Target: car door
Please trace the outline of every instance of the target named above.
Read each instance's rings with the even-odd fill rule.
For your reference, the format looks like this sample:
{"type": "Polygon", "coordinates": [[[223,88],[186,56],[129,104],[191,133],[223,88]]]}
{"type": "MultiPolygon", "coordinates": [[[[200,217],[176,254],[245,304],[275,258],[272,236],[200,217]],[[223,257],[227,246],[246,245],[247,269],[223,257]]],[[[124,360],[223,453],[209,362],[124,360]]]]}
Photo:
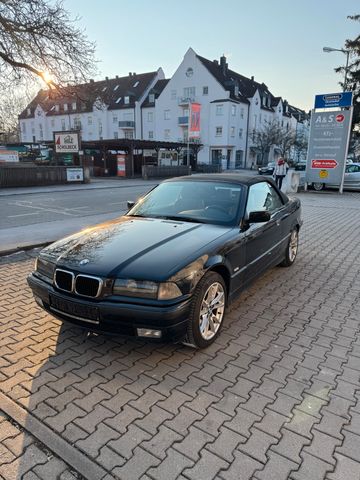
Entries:
{"type": "Polygon", "coordinates": [[[281,239],[283,209],[284,205],[280,196],[273,186],[269,183],[265,181],[250,185],[248,195],[245,216],[245,221],[251,211],[267,211],[271,213],[271,217],[268,222],[249,224],[245,234],[245,255],[244,282],[247,283],[257,276],[272,264],[274,257],[277,253],[276,249],[281,239]]]}

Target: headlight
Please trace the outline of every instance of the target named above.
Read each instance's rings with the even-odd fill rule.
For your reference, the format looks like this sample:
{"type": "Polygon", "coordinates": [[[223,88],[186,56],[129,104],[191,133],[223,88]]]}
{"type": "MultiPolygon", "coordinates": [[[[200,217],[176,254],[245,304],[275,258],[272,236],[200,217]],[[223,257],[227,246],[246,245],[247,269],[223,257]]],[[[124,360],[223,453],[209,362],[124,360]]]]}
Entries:
{"type": "Polygon", "coordinates": [[[182,295],[180,290],[175,283],[168,282],[159,284],[151,281],[138,281],[130,279],[117,279],[114,284],[113,290],[113,294],[133,297],[166,300],[176,298],[182,295]]]}
{"type": "Polygon", "coordinates": [[[53,278],[55,268],[55,264],[44,259],[40,257],[37,257],[35,261],[35,271],[44,276],[52,280],[53,278]]]}

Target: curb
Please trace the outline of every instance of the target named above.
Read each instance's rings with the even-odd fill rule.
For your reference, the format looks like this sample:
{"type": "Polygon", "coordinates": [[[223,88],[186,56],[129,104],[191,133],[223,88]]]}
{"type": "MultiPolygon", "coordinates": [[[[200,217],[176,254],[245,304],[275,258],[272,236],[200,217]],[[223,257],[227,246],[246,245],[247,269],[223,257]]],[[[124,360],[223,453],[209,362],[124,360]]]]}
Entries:
{"type": "Polygon", "coordinates": [[[57,240],[51,240],[53,241],[42,242],[42,243],[20,246],[15,248],[2,251],[0,251],[0,258],[3,257],[8,256],[24,251],[32,250],[32,249],[44,247],[51,244],[55,242],[57,240]]]}

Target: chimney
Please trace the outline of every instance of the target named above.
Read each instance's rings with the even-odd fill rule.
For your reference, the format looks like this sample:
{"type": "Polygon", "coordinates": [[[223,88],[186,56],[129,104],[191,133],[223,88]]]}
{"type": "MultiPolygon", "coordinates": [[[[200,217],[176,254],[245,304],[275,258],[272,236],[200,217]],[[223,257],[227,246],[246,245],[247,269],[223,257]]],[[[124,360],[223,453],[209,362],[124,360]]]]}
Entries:
{"type": "Polygon", "coordinates": [[[94,83],[94,79],[90,79],[89,81],[90,83],[94,83]]]}
{"type": "Polygon", "coordinates": [[[214,59],[216,60],[213,60],[213,63],[217,65],[219,65],[219,64],[218,60],[214,59]]]}
{"type": "Polygon", "coordinates": [[[129,76],[131,77],[132,76],[132,72],[129,72],[129,76]]]}
{"type": "Polygon", "coordinates": [[[251,81],[254,81],[254,76],[251,76],[251,81]]]}
{"type": "Polygon", "coordinates": [[[136,72],[133,72],[133,76],[136,76],[136,72]]]}
{"type": "Polygon", "coordinates": [[[116,75],[116,79],[120,78],[118,77],[120,76],[116,75]]]}
{"type": "Polygon", "coordinates": [[[223,75],[225,76],[227,73],[228,65],[226,61],[226,57],[224,55],[220,57],[220,64],[222,71],[223,75]]]}
{"type": "Polygon", "coordinates": [[[107,81],[110,79],[106,76],[105,79],[107,81]]]}

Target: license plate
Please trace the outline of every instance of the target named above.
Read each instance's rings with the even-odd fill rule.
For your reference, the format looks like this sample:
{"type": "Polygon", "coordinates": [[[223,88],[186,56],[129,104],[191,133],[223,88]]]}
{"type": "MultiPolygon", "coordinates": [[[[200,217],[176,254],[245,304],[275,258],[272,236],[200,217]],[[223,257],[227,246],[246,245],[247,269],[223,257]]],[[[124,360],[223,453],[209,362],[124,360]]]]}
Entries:
{"type": "Polygon", "coordinates": [[[50,295],[50,307],[53,311],[57,311],[61,313],[67,314],[70,316],[75,317],[81,320],[86,321],[93,323],[99,323],[99,311],[98,307],[86,305],[81,304],[76,302],[65,300],[54,295],[50,295]]]}

